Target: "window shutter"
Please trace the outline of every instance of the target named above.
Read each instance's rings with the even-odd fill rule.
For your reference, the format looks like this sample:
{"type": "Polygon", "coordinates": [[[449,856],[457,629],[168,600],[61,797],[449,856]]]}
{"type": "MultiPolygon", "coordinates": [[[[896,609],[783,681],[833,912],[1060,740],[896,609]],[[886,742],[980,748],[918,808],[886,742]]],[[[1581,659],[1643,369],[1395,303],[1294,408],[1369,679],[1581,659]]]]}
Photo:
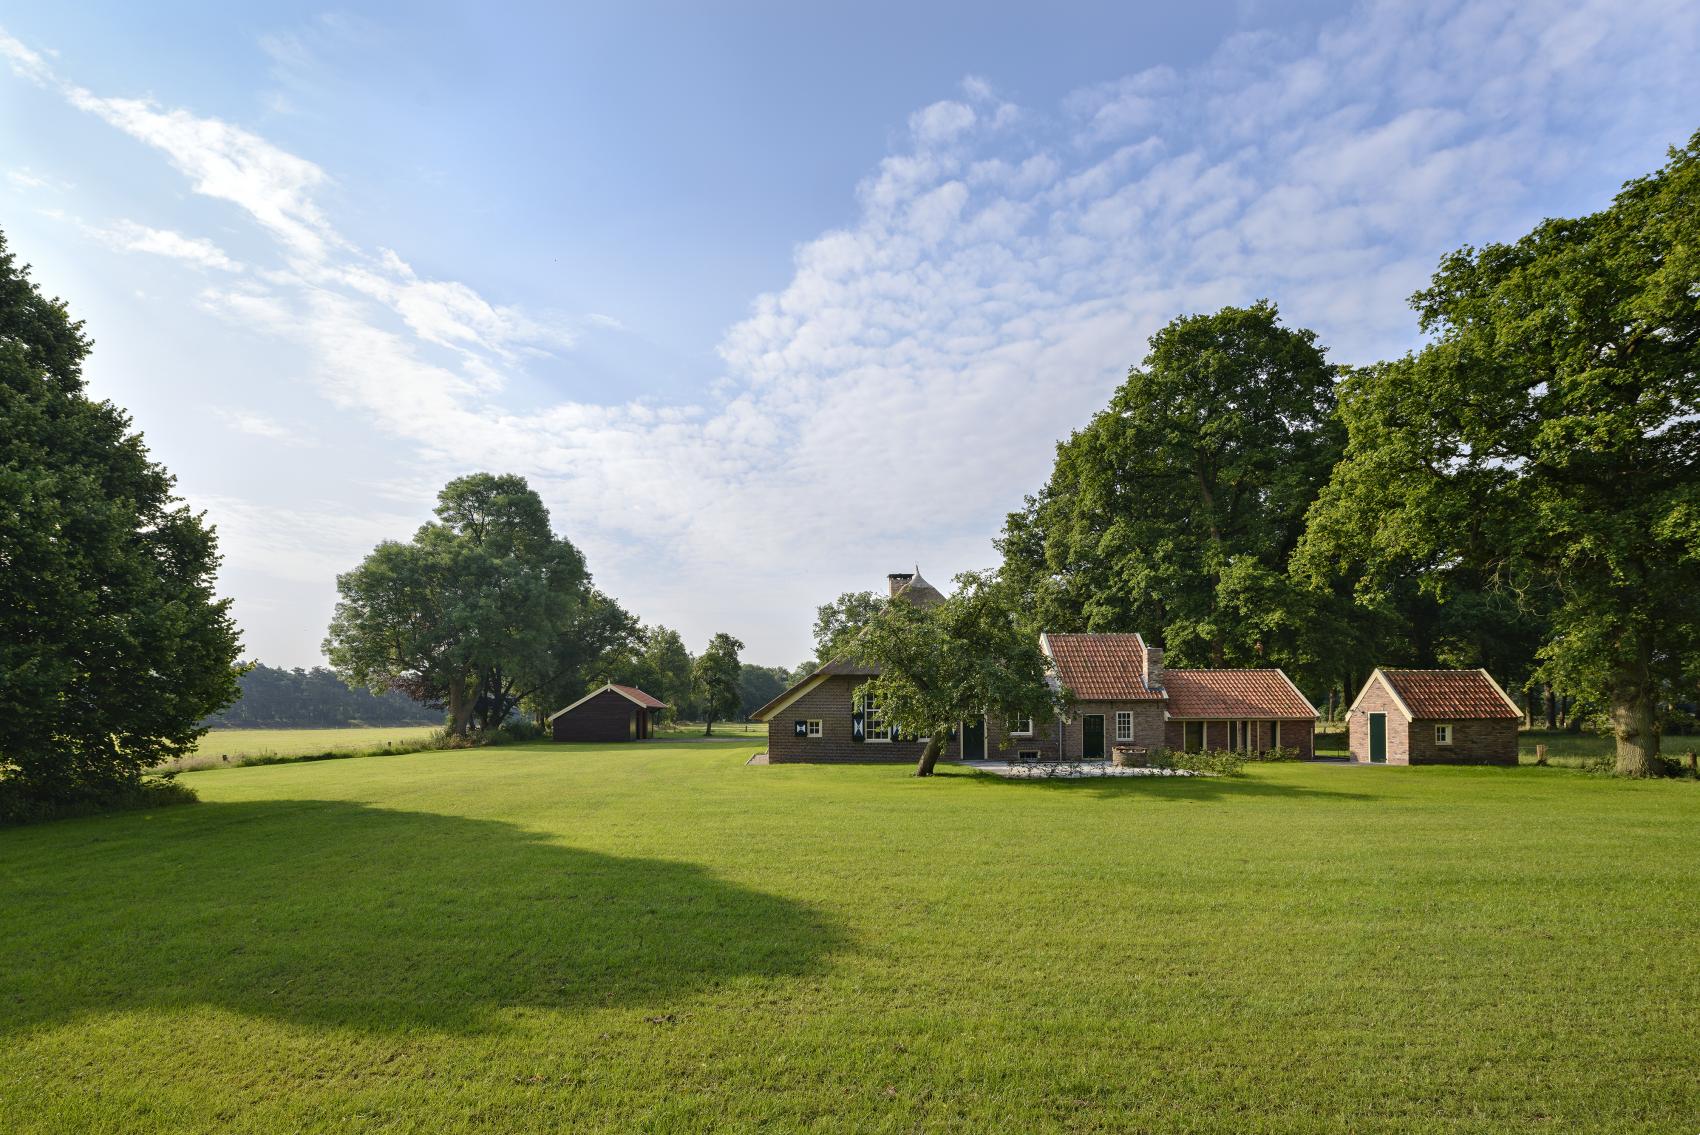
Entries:
{"type": "Polygon", "coordinates": [[[861,710],[854,710],[851,716],[852,731],[850,739],[854,742],[861,742],[865,740],[865,728],[864,715],[861,710]]]}
{"type": "Polygon", "coordinates": [[[807,724],[806,720],[796,720],[794,723],[794,734],[799,737],[805,737],[807,734],[807,724]]]}

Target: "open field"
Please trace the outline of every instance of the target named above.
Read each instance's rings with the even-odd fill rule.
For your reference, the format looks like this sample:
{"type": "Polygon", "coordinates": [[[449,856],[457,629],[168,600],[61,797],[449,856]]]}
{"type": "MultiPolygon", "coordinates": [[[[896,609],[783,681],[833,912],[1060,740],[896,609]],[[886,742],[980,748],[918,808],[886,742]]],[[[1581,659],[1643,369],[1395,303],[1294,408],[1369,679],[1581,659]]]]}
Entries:
{"type": "Polygon", "coordinates": [[[379,726],[373,727],[286,729],[234,729],[210,731],[201,741],[194,755],[179,763],[178,767],[187,769],[223,763],[221,758],[228,755],[232,761],[245,757],[266,756],[297,756],[330,752],[363,751],[377,749],[389,744],[399,749],[421,742],[441,727],[435,726],[379,726]]]}
{"type": "Polygon", "coordinates": [[[1700,1030],[1698,785],[1601,779],[1565,770],[1257,765],[1245,779],[1007,782],[958,769],[918,782],[897,767],[744,766],[755,745],[737,741],[616,746],[523,746],[186,774],[204,804],[0,832],[0,1130],[19,1132],[704,1130],[1316,1132],[1669,1132],[1693,1130],[1700,1093],[1691,1058],[1700,1030]]]}
{"type": "MultiPolygon", "coordinates": [[[[742,739],[751,739],[763,744],[767,735],[767,724],[763,722],[717,722],[714,726],[714,737],[723,736],[742,739]]],[[[702,737],[705,726],[700,722],[670,722],[655,729],[656,739],[673,738],[702,737]]]]}

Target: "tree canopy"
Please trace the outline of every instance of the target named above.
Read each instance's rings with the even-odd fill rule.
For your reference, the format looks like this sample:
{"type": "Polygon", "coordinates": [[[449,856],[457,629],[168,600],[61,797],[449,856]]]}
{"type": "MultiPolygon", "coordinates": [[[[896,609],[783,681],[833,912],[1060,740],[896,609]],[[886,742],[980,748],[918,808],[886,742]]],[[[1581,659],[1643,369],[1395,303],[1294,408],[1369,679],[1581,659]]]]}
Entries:
{"type": "Polygon", "coordinates": [[[871,591],[843,592],[836,599],[817,607],[813,633],[816,651],[813,668],[817,668],[845,654],[853,639],[884,604],[884,599],[871,591]]]}
{"type": "Polygon", "coordinates": [[[712,735],[712,725],[718,720],[730,719],[737,712],[740,704],[739,681],[742,669],[738,657],[745,644],[727,633],[716,633],[701,656],[696,659],[692,671],[692,688],[695,708],[703,715],[706,735],[712,735]]]}
{"type": "Polygon", "coordinates": [[[1380,601],[1390,580],[1412,562],[1432,564],[1423,586],[1443,598],[1457,572],[1476,572],[1550,620],[1539,654],[1541,676],[1607,706],[1617,734],[1619,772],[1643,776],[1656,768],[1662,709],[1700,669],[1700,302],[1700,138],[1699,133],[1657,173],[1627,184],[1608,209],[1584,218],[1548,220],[1516,243],[1462,249],[1444,258],[1430,286],[1412,299],[1431,344],[1405,358],[1360,371],[1344,387],[1339,404],[1350,440],[1315,510],[1297,564],[1319,581],[1357,571],[1356,592],[1366,604],[1380,601]]]}
{"type": "Polygon", "coordinates": [[[954,593],[935,606],[892,600],[883,604],[854,640],[855,657],[879,668],[879,675],[866,684],[880,719],[903,736],[927,738],[915,775],[930,776],[948,738],[959,723],[989,713],[1009,718],[1022,716],[1041,721],[1053,719],[1059,707],[1046,680],[1047,663],[1036,638],[1013,615],[1014,599],[1007,584],[991,573],[967,573],[956,577],[954,593]]]}
{"type": "Polygon", "coordinates": [[[420,700],[446,705],[452,731],[464,735],[476,715],[483,729],[500,723],[515,706],[556,679],[560,637],[590,601],[589,575],[577,547],[551,533],[547,509],[522,476],[479,473],[452,480],[439,495],[435,522],[421,526],[411,543],[385,542],[354,570],[337,578],[340,597],[324,648],[334,667],[348,678],[376,689],[399,689],[420,700]]]}
{"type": "Polygon", "coordinates": [[[43,297],[0,237],[0,512],[0,781],[32,800],[53,803],[95,798],[136,785],[145,769],[189,751],[205,730],[202,720],[235,698],[238,637],[226,600],[215,597],[216,539],[212,527],[173,495],[173,477],[154,460],[120,408],[87,397],[81,367],[92,346],[63,303],[43,297]]]}
{"type": "Polygon", "coordinates": [[[1059,445],[1054,469],[1045,488],[1009,517],[999,545],[1005,578],[1017,591],[1032,631],[1139,631],[1162,639],[1177,665],[1259,665],[1283,650],[1292,656],[1328,612],[1288,582],[1287,561],[1303,530],[1306,511],[1327,478],[1343,437],[1334,415],[1335,372],[1311,331],[1283,326],[1273,303],[1176,318],[1152,337],[1149,353],[1089,424],[1059,445]]]}

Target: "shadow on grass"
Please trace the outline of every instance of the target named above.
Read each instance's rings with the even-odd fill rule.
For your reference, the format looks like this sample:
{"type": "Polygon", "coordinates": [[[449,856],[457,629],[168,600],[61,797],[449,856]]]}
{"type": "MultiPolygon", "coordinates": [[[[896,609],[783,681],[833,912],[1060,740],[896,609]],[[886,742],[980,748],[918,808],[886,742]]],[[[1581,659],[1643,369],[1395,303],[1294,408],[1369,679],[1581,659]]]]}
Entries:
{"type": "Polygon", "coordinates": [[[508,824],[323,801],[200,804],[159,813],[0,832],[0,1034],[95,1013],[165,1010],[207,1005],[313,1025],[379,1030],[479,1031],[495,1026],[495,1012],[514,1007],[573,1009],[631,1004],[662,1007],[696,991],[741,978],[791,977],[818,972],[846,940],[831,922],[802,904],[721,881],[692,864],[605,855],[551,844],[546,838],[508,824]]]}
{"type": "Polygon", "coordinates": [[[944,769],[941,765],[939,774],[961,778],[973,786],[1014,790],[1071,792],[1111,798],[1138,797],[1160,800],[1203,802],[1231,799],[1262,798],[1300,799],[1304,798],[1361,801],[1378,800],[1378,794],[1361,791],[1345,791],[1279,783],[1246,776],[1169,776],[1006,777],[973,768],[944,769]]]}

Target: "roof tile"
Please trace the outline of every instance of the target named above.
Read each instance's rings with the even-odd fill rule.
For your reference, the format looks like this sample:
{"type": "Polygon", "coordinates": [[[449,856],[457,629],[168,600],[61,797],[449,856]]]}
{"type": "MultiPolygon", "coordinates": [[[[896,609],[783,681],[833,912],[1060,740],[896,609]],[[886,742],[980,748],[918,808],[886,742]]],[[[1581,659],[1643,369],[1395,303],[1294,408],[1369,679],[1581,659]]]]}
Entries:
{"type": "Polygon", "coordinates": [[[1380,671],[1416,719],[1522,718],[1522,712],[1508,703],[1485,672],[1481,670],[1397,670],[1384,669],[1380,671]]]}
{"type": "Polygon", "coordinates": [[[1050,634],[1044,637],[1059,678],[1078,701],[1119,700],[1155,700],[1163,698],[1162,691],[1148,689],[1144,682],[1145,652],[1143,640],[1136,634],[1088,633],[1084,634],[1050,634]]]}
{"type": "Polygon", "coordinates": [[[1283,672],[1277,669],[1227,670],[1194,670],[1172,669],[1165,671],[1164,681],[1169,697],[1167,713],[1170,718],[1239,719],[1288,719],[1315,720],[1317,715],[1283,672]]]}

